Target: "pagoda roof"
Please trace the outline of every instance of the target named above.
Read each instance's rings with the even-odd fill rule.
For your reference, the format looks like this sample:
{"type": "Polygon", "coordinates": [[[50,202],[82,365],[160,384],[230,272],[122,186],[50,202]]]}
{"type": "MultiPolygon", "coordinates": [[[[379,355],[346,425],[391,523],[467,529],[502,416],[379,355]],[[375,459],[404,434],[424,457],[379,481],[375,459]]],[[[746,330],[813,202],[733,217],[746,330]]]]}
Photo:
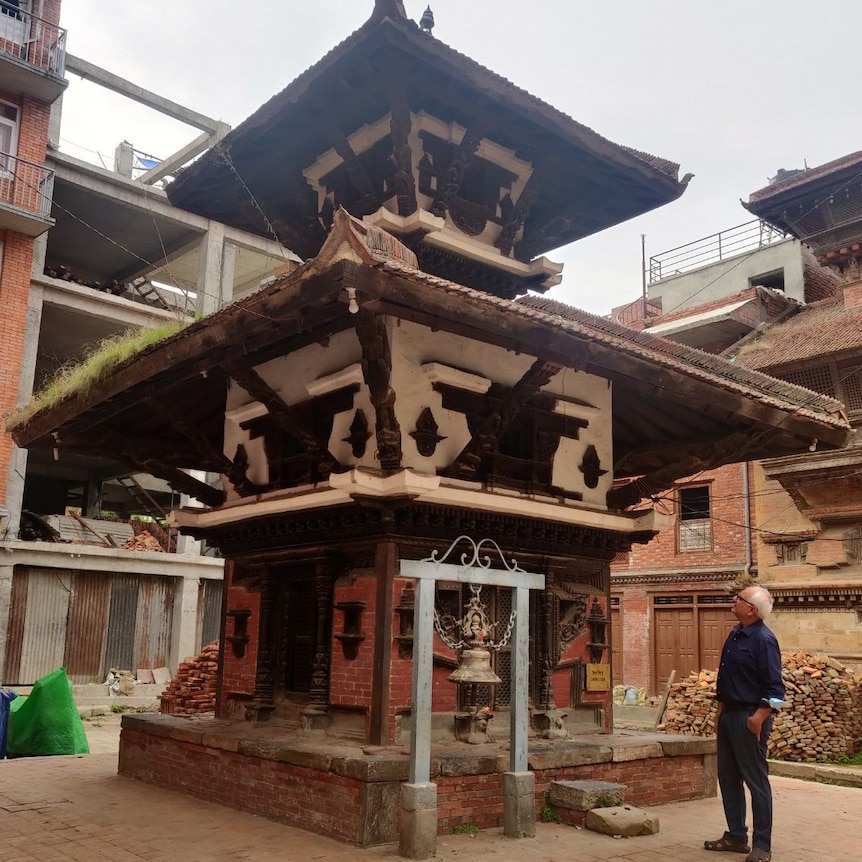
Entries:
{"type": "MultiPolygon", "coordinates": [[[[748,202],[741,203],[750,212],[787,233],[804,240],[810,239],[813,235],[830,227],[830,223],[818,224],[816,230],[810,223],[810,217],[820,204],[832,204],[841,192],[845,196],[856,195],[862,163],[862,150],[812,168],[808,168],[751,193],[748,202]]],[[[834,223],[840,223],[845,214],[833,218],[834,223]]],[[[852,215],[858,215],[858,208],[852,215]]]]}
{"type": "Polygon", "coordinates": [[[390,235],[340,212],[320,255],[287,276],[120,362],[106,376],[13,419],[9,426],[18,444],[116,458],[143,465],[153,461],[176,468],[223,471],[223,429],[230,368],[236,361],[254,367],[356,325],[349,306],[350,288],[363,312],[408,320],[470,340],[488,343],[604,377],[614,386],[612,421],[616,479],[661,472],[676,478],[725,463],[804,451],[815,437],[824,448],[845,446],[851,432],[839,402],[691,348],[621,326],[555,301],[532,296],[514,302],[419,272],[412,253],[390,235]]]}
{"type": "Polygon", "coordinates": [[[393,101],[407,102],[412,113],[424,112],[444,122],[469,128],[481,117],[483,136],[510,150],[549,178],[529,214],[534,225],[551,226],[530,243],[530,256],[538,255],[670,202],[682,194],[687,184],[678,180],[678,164],[612,142],[422,30],[405,16],[398,0],[378,0],[370,19],[241,123],[210,151],[182,171],[167,189],[169,197],[176,206],[255,232],[276,235],[304,259],[316,255],[324,238],[302,172],[335,143],[389,114],[393,101]]]}

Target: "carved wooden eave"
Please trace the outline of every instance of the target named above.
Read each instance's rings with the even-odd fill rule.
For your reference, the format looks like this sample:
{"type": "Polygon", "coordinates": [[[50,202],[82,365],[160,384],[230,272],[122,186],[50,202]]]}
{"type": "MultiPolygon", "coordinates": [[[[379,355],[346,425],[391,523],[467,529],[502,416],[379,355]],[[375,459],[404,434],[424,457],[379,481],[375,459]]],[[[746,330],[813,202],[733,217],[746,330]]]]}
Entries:
{"type": "Polygon", "coordinates": [[[250,191],[283,241],[305,259],[317,255],[329,217],[329,204],[319,202],[304,172],[319,156],[333,150],[357,194],[348,208],[358,218],[369,214],[387,200],[393,215],[407,216],[417,209],[417,167],[423,154],[410,150],[416,115],[427,113],[453,128],[464,128],[450,165],[438,173],[432,211],[449,212],[481,141],[493,141],[532,165],[538,178],[509,205],[501,200],[503,233],[494,251],[501,258],[523,261],[674,200],[686,190],[675,164],[613,143],[422,30],[404,15],[401,2],[377,2],[370,19],[226,136],[219,147],[183,170],[167,191],[175,205],[245,229],[270,232],[255,207],[248,207],[250,191]],[[349,141],[358,130],[388,118],[388,157],[379,161],[377,172],[360,163],[363,156],[349,141]]]}
{"type": "Polygon", "coordinates": [[[858,521],[862,518],[862,446],[857,443],[840,450],[821,452],[805,452],[799,455],[764,460],[763,467],[766,478],[778,481],[784,490],[790,495],[798,509],[803,512],[809,520],[819,524],[858,521]]]}
{"type": "MultiPolygon", "coordinates": [[[[321,438],[299,422],[299,413],[259,384],[256,368],[312,344],[325,344],[335,334],[354,329],[361,354],[364,378],[375,412],[371,416],[378,441],[386,441],[384,472],[400,473],[400,448],[412,427],[400,427],[393,412],[388,371],[395,359],[387,355],[386,328],[405,321],[511,352],[530,361],[519,385],[495,390],[500,416],[537,409],[551,415],[554,409],[535,402],[539,389],[561,369],[586,372],[613,387],[614,479],[642,477],[653,489],[696,460],[700,467],[804,451],[815,437],[820,448],[844,446],[851,432],[839,402],[701,353],[545,300],[506,301],[420,272],[414,254],[388,234],[338,211],[320,255],[278,282],[242,299],[130,358],[86,392],[68,396],[11,425],[17,443],[85,454],[155,460],[172,469],[218,470],[250,491],[240,455],[223,456],[227,389],[231,376],[257,399],[273,421],[282,422],[334,483],[339,466],[321,438]],[[182,405],[180,420],[152,405],[182,405]]],[[[476,438],[465,451],[479,450],[499,429],[476,427],[476,438]]],[[[574,425],[587,408],[572,403],[574,425]]]]}

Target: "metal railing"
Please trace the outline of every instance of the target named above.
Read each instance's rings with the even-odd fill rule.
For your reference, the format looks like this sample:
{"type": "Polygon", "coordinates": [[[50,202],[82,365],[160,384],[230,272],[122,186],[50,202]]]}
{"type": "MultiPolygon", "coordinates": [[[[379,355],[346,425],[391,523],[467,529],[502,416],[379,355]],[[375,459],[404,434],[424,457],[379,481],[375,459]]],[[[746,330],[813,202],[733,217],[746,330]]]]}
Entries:
{"type": "Polygon", "coordinates": [[[64,77],[65,71],[66,41],[67,33],[65,29],[20,9],[4,0],[0,0],[0,51],[16,58],[40,70],[50,73],[59,78],[64,77]]]}
{"type": "Polygon", "coordinates": [[[31,213],[45,219],[50,219],[54,176],[54,172],[45,166],[6,154],[0,154],[0,203],[31,213]]]}
{"type": "Polygon", "coordinates": [[[649,259],[649,279],[651,283],[712,264],[734,256],[760,248],[784,239],[785,234],[773,226],[758,219],[751,221],[661,253],[649,259]]]}

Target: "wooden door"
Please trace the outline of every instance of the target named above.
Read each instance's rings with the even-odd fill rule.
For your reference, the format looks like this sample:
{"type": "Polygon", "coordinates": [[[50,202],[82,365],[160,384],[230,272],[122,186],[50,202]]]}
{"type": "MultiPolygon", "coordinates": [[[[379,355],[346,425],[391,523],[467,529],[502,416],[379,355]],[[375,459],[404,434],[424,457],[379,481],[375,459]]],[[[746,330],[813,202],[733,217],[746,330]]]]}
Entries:
{"type": "Polygon", "coordinates": [[[289,581],[284,584],[282,598],[281,676],[284,690],[288,692],[308,693],[311,685],[312,667],[315,651],[317,609],[313,581],[310,579],[289,581]]]}
{"type": "Polygon", "coordinates": [[[654,608],[655,648],[655,691],[661,692],[665,687],[671,671],[676,670],[676,676],[678,680],[688,675],[691,671],[699,669],[696,641],[697,636],[695,610],[693,606],[683,608],[654,608]]]}
{"type": "Polygon", "coordinates": [[[699,612],[700,669],[718,670],[722,648],[728,634],[735,624],[736,620],[725,605],[719,605],[714,607],[700,607],[699,612]]]}

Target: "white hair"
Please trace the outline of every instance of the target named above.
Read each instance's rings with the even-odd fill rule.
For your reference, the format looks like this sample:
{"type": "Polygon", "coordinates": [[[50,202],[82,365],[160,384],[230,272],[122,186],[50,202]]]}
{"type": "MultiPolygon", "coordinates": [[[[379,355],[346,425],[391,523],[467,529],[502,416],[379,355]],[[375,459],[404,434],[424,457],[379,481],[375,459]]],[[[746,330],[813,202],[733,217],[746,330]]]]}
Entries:
{"type": "Polygon", "coordinates": [[[773,609],[773,600],[771,595],[767,589],[762,586],[756,585],[750,587],[750,594],[745,598],[756,608],[759,619],[765,620],[771,613],[773,609]]]}

